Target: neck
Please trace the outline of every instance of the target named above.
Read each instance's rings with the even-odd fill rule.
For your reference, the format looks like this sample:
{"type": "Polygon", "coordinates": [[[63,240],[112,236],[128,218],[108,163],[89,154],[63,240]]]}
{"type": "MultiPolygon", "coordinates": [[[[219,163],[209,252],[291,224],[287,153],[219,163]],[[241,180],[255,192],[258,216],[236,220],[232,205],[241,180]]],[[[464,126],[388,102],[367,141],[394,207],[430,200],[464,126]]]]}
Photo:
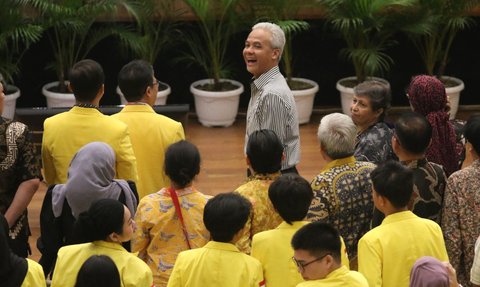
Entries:
{"type": "Polygon", "coordinates": [[[392,208],[387,208],[387,210],[385,210],[384,215],[385,213],[385,217],[389,216],[389,215],[405,211],[409,210],[408,209],[408,207],[398,208],[390,207],[392,208]]]}
{"type": "Polygon", "coordinates": [[[128,102],[127,105],[149,105],[148,102],[142,99],[138,101],[128,102]]]}
{"type": "Polygon", "coordinates": [[[87,108],[98,108],[98,102],[81,102],[77,101],[75,105],[75,106],[87,108]]]}
{"type": "Polygon", "coordinates": [[[395,153],[399,159],[399,161],[405,162],[409,162],[411,161],[423,159],[425,156],[425,154],[414,154],[403,152],[402,152],[395,153]]]}

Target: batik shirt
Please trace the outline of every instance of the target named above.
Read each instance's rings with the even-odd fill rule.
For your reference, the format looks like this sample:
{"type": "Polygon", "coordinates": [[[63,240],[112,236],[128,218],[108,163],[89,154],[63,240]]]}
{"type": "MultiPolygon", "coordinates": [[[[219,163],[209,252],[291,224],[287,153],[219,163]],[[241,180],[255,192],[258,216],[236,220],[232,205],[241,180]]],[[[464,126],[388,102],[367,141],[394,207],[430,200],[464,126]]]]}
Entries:
{"type": "MultiPolygon", "coordinates": [[[[25,181],[41,177],[39,159],[36,155],[33,144],[30,140],[28,127],[22,123],[0,118],[0,209],[0,213],[4,214],[12,202],[19,185],[25,181]]],[[[15,239],[19,232],[25,229],[28,223],[27,217],[25,212],[10,230],[9,234],[11,239],[15,239]]]]}
{"type": "MultiPolygon", "coordinates": [[[[155,285],[158,286],[166,286],[170,275],[177,257],[180,252],[189,249],[178,217],[173,202],[167,189],[164,188],[158,192],[148,195],[141,199],[135,218],[137,227],[132,240],[132,252],[138,252],[139,257],[148,264],[152,271],[155,285]]],[[[203,223],[203,213],[205,205],[210,197],[202,194],[193,188],[187,188],[182,190],[177,190],[179,202],[190,244],[192,248],[198,248],[204,246],[209,240],[210,236],[203,223]]]]}
{"type": "Polygon", "coordinates": [[[252,210],[250,216],[245,225],[242,231],[242,235],[236,244],[240,251],[250,254],[251,248],[251,241],[254,235],[262,231],[273,229],[277,227],[282,222],[281,218],[275,210],[268,196],[268,189],[270,185],[276,178],[280,176],[280,173],[266,175],[256,174],[248,178],[246,183],[237,188],[235,191],[238,192],[252,203],[252,210]]]}
{"type": "Polygon", "coordinates": [[[373,163],[357,161],[352,155],[351,157],[334,160],[326,165],[324,169],[315,177],[311,183],[312,188],[314,192],[314,197],[307,216],[307,220],[326,222],[331,224],[336,227],[342,237],[344,238],[348,253],[350,258],[355,258],[357,253],[357,245],[358,241],[369,229],[370,222],[372,217],[373,207],[371,188],[370,173],[375,167],[373,163]]]}
{"type": "Polygon", "coordinates": [[[360,161],[366,161],[371,162],[378,164],[390,159],[397,159],[393,152],[391,141],[393,134],[393,130],[389,128],[387,124],[383,122],[378,122],[361,133],[357,135],[356,140],[354,157],[360,161]]]}
{"type": "Polygon", "coordinates": [[[480,160],[477,159],[469,166],[452,174],[448,179],[445,191],[445,197],[442,212],[442,228],[449,257],[451,263],[456,270],[459,283],[465,286],[470,286],[470,269],[473,263],[475,242],[480,233],[480,160]]]}

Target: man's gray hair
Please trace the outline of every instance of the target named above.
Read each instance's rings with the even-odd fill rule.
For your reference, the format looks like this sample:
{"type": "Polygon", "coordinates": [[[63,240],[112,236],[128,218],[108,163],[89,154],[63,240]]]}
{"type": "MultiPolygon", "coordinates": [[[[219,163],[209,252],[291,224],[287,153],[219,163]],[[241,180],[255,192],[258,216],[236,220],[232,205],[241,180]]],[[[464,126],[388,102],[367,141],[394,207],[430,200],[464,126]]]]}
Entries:
{"type": "Polygon", "coordinates": [[[354,154],[355,145],[355,141],[357,130],[356,126],[350,117],[344,114],[338,113],[333,113],[323,117],[320,122],[317,134],[318,140],[322,148],[330,158],[335,159],[345,158],[354,154]]]}
{"type": "Polygon", "coordinates": [[[286,42],[285,35],[284,31],[276,24],[268,22],[262,22],[255,24],[252,28],[252,30],[258,29],[262,29],[270,32],[272,36],[270,43],[272,48],[277,49],[281,50],[280,51],[279,62],[282,55],[285,43],[286,42]]]}

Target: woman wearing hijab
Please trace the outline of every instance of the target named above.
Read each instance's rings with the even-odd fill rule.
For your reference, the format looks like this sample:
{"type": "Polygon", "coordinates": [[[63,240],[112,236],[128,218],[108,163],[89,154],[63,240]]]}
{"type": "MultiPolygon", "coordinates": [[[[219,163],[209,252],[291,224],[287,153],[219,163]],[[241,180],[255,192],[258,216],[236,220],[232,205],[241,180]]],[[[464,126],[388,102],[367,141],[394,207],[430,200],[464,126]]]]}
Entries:
{"type": "Polygon", "coordinates": [[[463,150],[463,146],[457,138],[453,124],[449,121],[449,117],[447,104],[448,104],[445,88],[441,81],[432,76],[424,75],[413,77],[408,89],[408,96],[411,106],[414,111],[424,115],[432,126],[432,139],[426,153],[427,160],[439,164],[443,166],[448,176],[459,169],[460,156],[463,150]]]}
{"type": "Polygon", "coordinates": [[[447,262],[442,262],[437,259],[433,257],[428,256],[424,256],[417,260],[413,266],[411,271],[410,278],[410,287],[462,287],[457,281],[455,271],[451,265],[447,262]]]}
{"type": "Polygon", "coordinates": [[[80,213],[87,211],[91,204],[98,199],[107,198],[118,200],[126,205],[132,215],[136,213],[137,201],[137,196],[127,181],[114,179],[115,175],[115,154],[113,150],[108,144],[101,142],[93,142],[84,146],[76,153],[71,162],[68,172],[67,183],[50,186],[43,203],[40,217],[41,237],[38,244],[42,254],[40,262],[46,274],[50,273],[58,249],[67,243],[76,241],[71,236],[72,228],[80,213]]]}
{"type": "Polygon", "coordinates": [[[31,260],[20,257],[13,253],[8,244],[8,224],[4,216],[0,214],[0,285],[3,287],[39,287],[46,286],[46,283],[42,268],[39,264],[31,260]]]}
{"type": "Polygon", "coordinates": [[[80,214],[78,219],[75,223],[73,232],[76,239],[85,243],[65,246],[58,251],[58,255],[52,280],[51,287],[74,287],[76,283],[78,274],[85,262],[93,255],[108,255],[113,261],[118,270],[122,287],[149,287],[153,286],[152,272],[146,263],[122,247],[122,243],[129,241],[132,237],[135,223],[128,208],[117,200],[111,199],[101,199],[94,202],[87,211],[80,214]]]}

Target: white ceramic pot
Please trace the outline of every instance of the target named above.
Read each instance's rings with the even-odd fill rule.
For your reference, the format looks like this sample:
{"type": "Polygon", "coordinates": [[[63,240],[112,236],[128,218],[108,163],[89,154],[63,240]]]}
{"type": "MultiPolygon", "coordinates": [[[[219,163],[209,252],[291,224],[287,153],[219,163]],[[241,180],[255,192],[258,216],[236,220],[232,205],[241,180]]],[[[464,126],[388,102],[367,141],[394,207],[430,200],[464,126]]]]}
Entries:
{"type": "Polygon", "coordinates": [[[297,111],[299,124],[304,124],[309,122],[312,113],[315,95],[319,88],[317,83],[311,80],[302,78],[292,78],[292,80],[303,82],[310,84],[314,87],[302,90],[292,90],[293,95],[295,100],[297,111]]]}
{"type": "Polygon", "coordinates": [[[20,89],[17,87],[10,85],[8,85],[6,90],[14,90],[16,91],[10,94],[5,94],[5,97],[3,111],[1,116],[8,119],[13,119],[15,114],[16,105],[16,101],[20,96],[20,89]]]}
{"type": "Polygon", "coordinates": [[[461,91],[465,88],[463,81],[457,78],[444,76],[442,79],[450,81],[456,82],[459,84],[458,85],[454,87],[450,87],[446,88],[446,93],[449,98],[450,106],[450,119],[454,119],[458,110],[460,95],[461,91]]]}
{"type": "MultiPolygon", "coordinates": [[[[352,102],[354,93],[354,89],[349,87],[342,86],[342,82],[348,80],[356,80],[355,76],[351,77],[349,77],[341,79],[336,83],[336,87],[339,92],[340,92],[342,109],[343,113],[350,116],[351,114],[350,109],[352,102]]],[[[385,79],[374,77],[372,77],[368,79],[370,79],[380,81],[386,83],[390,88],[390,84],[385,79]]]]}
{"type": "Polygon", "coordinates": [[[48,90],[48,89],[58,85],[58,81],[50,83],[49,83],[43,86],[42,89],[42,94],[46,97],[47,101],[47,107],[72,107],[75,103],[75,98],[73,94],[74,93],[64,93],[52,92],[48,90]]]}
{"type": "Polygon", "coordinates": [[[208,83],[213,83],[213,79],[202,79],[191,84],[190,89],[191,92],[194,96],[196,113],[201,124],[208,127],[219,126],[228,127],[234,123],[238,110],[240,95],[244,90],[243,85],[239,82],[225,79],[221,79],[221,81],[228,81],[239,87],[237,89],[229,91],[222,91],[218,92],[201,90],[196,88],[196,86],[208,83]]]}
{"type": "MultiPolygon", "coordinates": [[[[163,85],[167,86],[167,89],[159,91],[158,90],[157,97],[155,103],[155,105],[165,105],[167,100],[168,95],[171,93],[171,87],[167,84],[163,82],[159,82],[163,85]]],[[[116,91],[117,93],[120,97],[121,104],[123,105],[127,104],[127,101],[124,96],[119,87],[117,85],[116,91]]]]}

